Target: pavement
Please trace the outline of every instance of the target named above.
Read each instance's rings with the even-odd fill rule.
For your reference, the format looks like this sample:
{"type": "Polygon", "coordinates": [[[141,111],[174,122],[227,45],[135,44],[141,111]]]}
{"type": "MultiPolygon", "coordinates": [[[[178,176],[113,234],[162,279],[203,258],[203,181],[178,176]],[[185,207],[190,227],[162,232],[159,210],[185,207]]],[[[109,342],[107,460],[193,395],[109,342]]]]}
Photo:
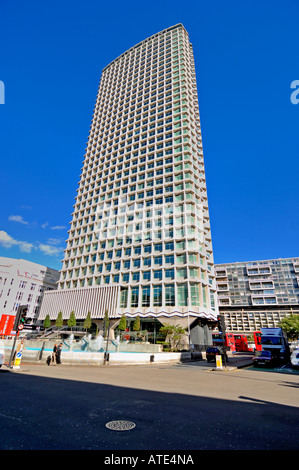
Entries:
{"type": "MultiPolygon", "coordinates": [[[[193,457],[195,450],[298,450],[298,423],[299,415],[298,398],[299,376],[265,371],[243,366],[251,365],[251,355],[239,353],[230,357],[226,368],[217,370],[214,363],[209,363],[205,360],[184,362],[175,364],[159,364],[82,366],[63,364],[49,368],[44,362],[39,364],[21,363],[20,369],[12,370],[2,367],[0,374],[1,389],[0,428],[4,430],[1,436],[0,449],[17,450],[100,450],[104,453],[98,455],[100,465],[117,453],[124,456],[126,452],[150,451],[154,456],[171,451],[183,456],[188,449],[193,457]],[[107,426],[120,424],[135,427],[119,430],[107,426]]],[[[140,464],[144,457],[140,453],[140,464]]]]}
{"type": "MultiPolygon", "coordinates": [[[[207,362],[205,358],[201,359],[188,360],[184,361],[176,362],[179,364],[193,364],[202,367],[214,370],[226,370],[230,371],[232,370],[250,366],[252,365],[252,361],[253,353],[244,353],[240,352],[234,353],[228,352],[228,360],[226,364],[222,360],[222,368],[217,367],[215,362],[207,362]]],[[[90,364],[90,368],[91,367],[112,367],[121,366],[126,367],[135,366],[139,364],[131,363],[133,364],[127,363],[122,364],[120,363],[107,363],[99,365],[90,364]]],[[[22,360],[21,366],[17,368],[13,367],[14,370],[17,370],[26,365],[30,365],[30,361],[26,360],[22,360]]],[[[82,364],[75,364],[71,365],[61,363],[62,366],[70,365],[72,367],[78,367],[82,364]]],[[[155,365],[167,365],[167,362],[163,362],[155,365]]],[[[169,365],[177,364],[170,360],[169,365]]],[[[142,362],[140,365],[147,365],[142,362]]],[[[149,366],[153,366],[153,364],[148,364],[149,366]]],[[[85,364],[88,368],[89,364],[85,364]]],[[[44,360],[41,364],[40,365],[44,364],[44,360]]]]}
{"type": "Polygon", "coordinates": [[[251,353],[245,353],[240,352],[236,353],[228,353],[228,361],[226,365],[227,370],[228,369],[239,368],[250,366],[252,365],[252,360],[253,354],[251,353]]]}

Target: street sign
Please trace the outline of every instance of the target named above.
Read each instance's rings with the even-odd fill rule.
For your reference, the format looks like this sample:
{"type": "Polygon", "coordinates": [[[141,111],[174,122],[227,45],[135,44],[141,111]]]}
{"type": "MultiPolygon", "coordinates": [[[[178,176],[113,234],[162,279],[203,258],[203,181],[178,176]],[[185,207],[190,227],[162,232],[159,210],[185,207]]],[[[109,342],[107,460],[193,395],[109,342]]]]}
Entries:
{"type": "Polygon", "coordinates": [[[18,327],[19,330],[22,330],[24,327],[24,325],[20,324],[18,327]]]}
{"type": "Polygon", "coordinates": [[[222,369],[222,359],[221,355],[216,355],[216,367],[222,369]]]}
{"type": "Polygon", "coordinates": [[[22,355],[22,349],[19,351],[17,351],[14,365],[17,368],[21,367],[20,366],[22,355]]]}

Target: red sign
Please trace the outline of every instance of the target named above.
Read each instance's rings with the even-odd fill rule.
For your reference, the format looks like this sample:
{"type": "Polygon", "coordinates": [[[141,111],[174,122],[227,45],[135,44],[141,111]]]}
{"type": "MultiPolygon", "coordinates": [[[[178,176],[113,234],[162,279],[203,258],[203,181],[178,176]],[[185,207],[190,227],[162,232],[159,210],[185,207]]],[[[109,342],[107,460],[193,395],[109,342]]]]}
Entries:
{"type": "Polygon", "coordinates": [[[11,335],[12,330],[15,318],[15,316],[14,315],[10,315],[2,314],[1,318],[0,319],[0,335],[11,335]]]}

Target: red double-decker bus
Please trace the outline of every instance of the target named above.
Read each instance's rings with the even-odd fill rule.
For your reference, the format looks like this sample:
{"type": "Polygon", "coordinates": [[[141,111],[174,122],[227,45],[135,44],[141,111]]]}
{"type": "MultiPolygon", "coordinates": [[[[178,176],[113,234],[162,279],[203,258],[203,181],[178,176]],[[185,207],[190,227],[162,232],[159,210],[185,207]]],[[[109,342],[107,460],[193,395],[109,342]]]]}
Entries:
{"type": "Polygon", "coordinates": [[[234,335],[235,341],[236,351],[240,352],[244,352],[253,351],[251,350],[253,349],[249,348],[247,339],[246,335],[234,335]]]}
{"type": "MultiPolygon", "coordinates": [[[[226,333],[224,339],[224,345],[225,347],[229,347],[231,351],[236,351],[234,335],[231,333],[226,333]]],[[[216,333],[212,335],[213,339],[213,345],[216,346],[223,346],[223,342],[222,335],[216,333]]]]}
{"type": "Polygon", "coordinates": [[[256,331],[253,333],[255,345],[255,349],[258,351],[260,351],[262,350],[261,337],[261,333],[260,331],[256,331]]]}

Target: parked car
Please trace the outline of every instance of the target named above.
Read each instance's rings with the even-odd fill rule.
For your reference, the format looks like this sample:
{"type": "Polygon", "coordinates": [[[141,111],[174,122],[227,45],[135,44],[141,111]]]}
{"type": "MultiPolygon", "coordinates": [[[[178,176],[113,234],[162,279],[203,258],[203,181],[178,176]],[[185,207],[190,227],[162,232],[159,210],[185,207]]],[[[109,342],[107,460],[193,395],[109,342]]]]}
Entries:
{"type": "Polygon", "coordinates": [[[253,363],[255,367],[261,366],[274,367],[279,364],[279,356],[276,354],[270,351],[266,350],[261,350],[263,351],[256,351],[255,354],[252,359],[253,363]]]}
{"type": "Polygon", "coordinates": [[[297,349],[291,354],[290,361],[291,359],[291,364],[294,369],[299,368],[299,349],[297,349]]]}
{"type": "Polygon", "coordinates": [[[226,352],[221,347],[217,347],[213,346],[214,347],[208,347],[206,351],[206,356],[207,362],[217,361],[216,360],[216,355],[221,355],[223,361],[225,358],[227,362],[228,358],[226,352]]]}

